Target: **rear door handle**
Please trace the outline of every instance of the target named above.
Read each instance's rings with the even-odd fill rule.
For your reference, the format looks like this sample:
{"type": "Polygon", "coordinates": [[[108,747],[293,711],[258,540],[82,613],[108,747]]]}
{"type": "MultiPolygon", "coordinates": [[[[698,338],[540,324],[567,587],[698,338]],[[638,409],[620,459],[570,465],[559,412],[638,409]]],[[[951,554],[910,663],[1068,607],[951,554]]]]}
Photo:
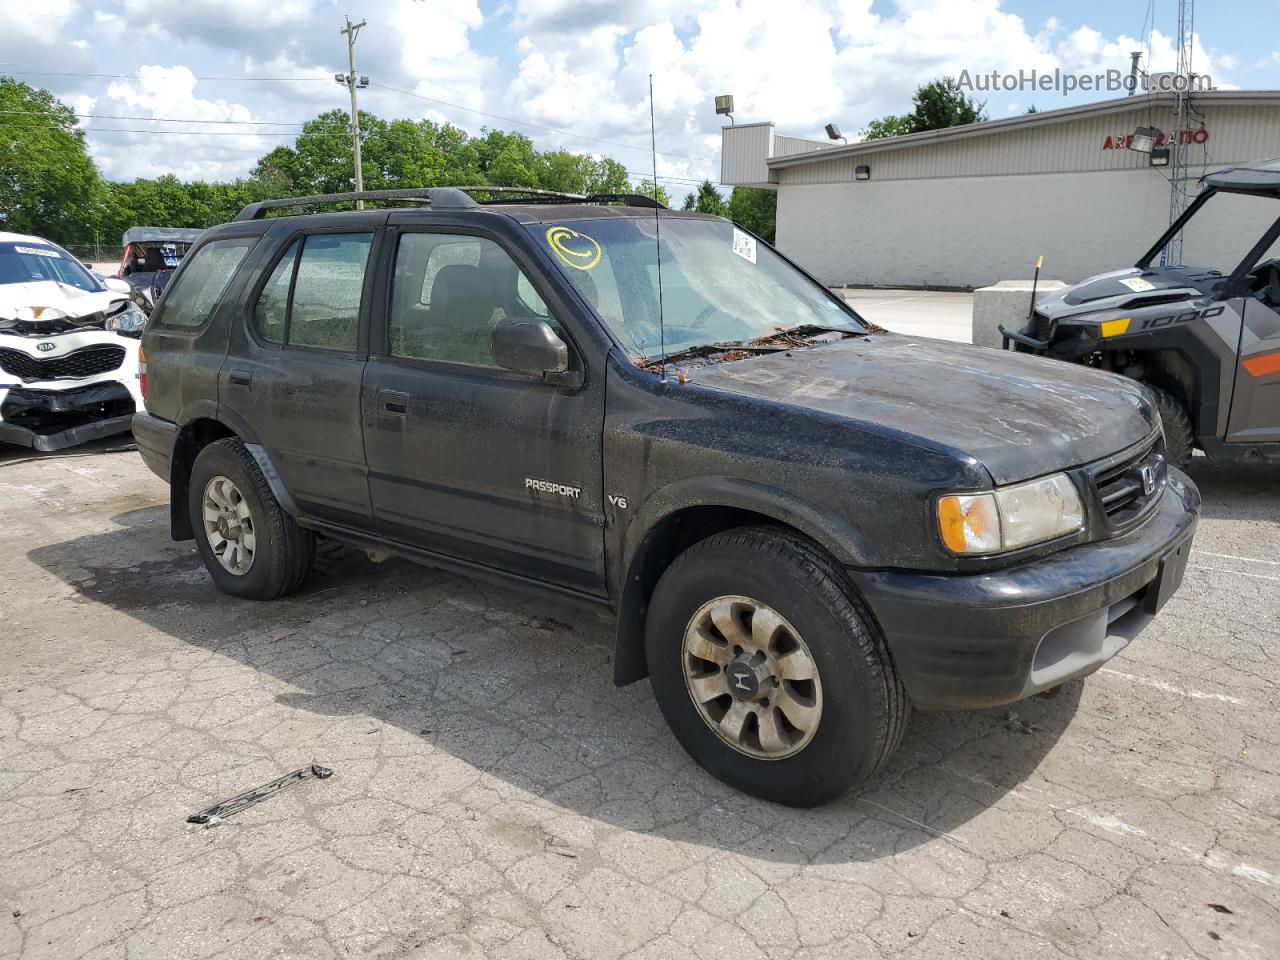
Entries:
{"type": "Polygon", "coordinates": [[[229,373],[229,379],[232,384],[248,386],[252,381],[253,375],[251,370],[242,368],[233,368],[229,373]]]}
{"type": "Polygon", "coordinates": [[[407,415],[409,398],[406,392],[384,389],[376,392],[379,414],[403,417],[407,415]]]}

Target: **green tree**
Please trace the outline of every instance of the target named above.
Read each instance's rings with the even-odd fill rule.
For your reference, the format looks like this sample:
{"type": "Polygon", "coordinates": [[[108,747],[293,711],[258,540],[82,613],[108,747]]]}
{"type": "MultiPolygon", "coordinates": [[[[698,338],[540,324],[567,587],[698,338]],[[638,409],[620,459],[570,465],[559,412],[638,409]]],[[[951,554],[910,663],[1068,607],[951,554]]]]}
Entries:
{"type": "Polygon", "coordinates": [[[727,216],[736,224],[756,234],[769,243],[775,243],[776,225],[777,191],[757,188],[735,187],[727,205],[727,216]]]}
{"type": "Polygon", "coordinates": [[[980,103],[964,94],[953,77],[943,77],[918,87],[913,97],[913,109],[911,113],[900,115],[890,115],[870,122],[862,132],[862,140],[873,140],[986,121],[985,102],[980,103]]]}
{"type": "Polygon", "coordinates": [[[903,135],[913,132],[912,126],[913,120],[912,115],[891,115],[870,121],[860,134],[863,141],[876,140],[903,135]]]}
{"type": "Polygon", "coordinates": [[[48,91],[35,88],[6,76],[0,76],[0,230],[37,234],[62,244],[92,240],[95,215],[100,199],[100,177],[86,147],[84,135],[72,110],[58,101],[48,91]]]}
{"type": "Polygon", "coordinates": [[[943,77],[918,88],[913,99],[912,132],[920,132],[986,121],[985,102],[980,103],[965,95],[953,77],[943,77]]]}
{"type": "Polygon", "coordinates": [[[718,216],[726,216],[728,204],[712,182],[708,179],[703,181],[698,187],[696,192],[694,209],[698,212],[718,216]]]}
{"type": "Polygon", "coordinates": [[[655,186],[654,181],[650,179],[642,179],[636,184],[634,192],[646,196],[655,198],[660,203],[668,207],[671,205],[670,197],[666,189],[660,185],[655,186]]]}

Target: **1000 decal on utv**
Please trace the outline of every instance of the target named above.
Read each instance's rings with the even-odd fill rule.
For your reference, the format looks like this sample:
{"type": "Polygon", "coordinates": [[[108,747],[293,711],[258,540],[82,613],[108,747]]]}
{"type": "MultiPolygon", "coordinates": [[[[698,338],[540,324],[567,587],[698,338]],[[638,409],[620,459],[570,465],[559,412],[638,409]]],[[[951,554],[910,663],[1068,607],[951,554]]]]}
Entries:
{"type": "MultiPolygon", "coordinates": [[[[1216,459],[1280,460],[1280,203],[1280,164],[1279,160],[1222,170],[1202,178],[1205,189],[1132,268],[1097,275],[1045,297],[1035,307],[1029,326],[1021,332],[1004,331],[1006,346],[1121,373],[1148,384],[1156,394],[1163,418],[1169,458],[1184,466],[1197,446],[1216,459]],[[1208,267],[1151,265],[1161,252],[1218,195],[1237,195],[1266,204],[1267,228],[1227,273],[1208,267]]],[[[1241,244],[1254,238],[1242,235],[1241,244]]]]}

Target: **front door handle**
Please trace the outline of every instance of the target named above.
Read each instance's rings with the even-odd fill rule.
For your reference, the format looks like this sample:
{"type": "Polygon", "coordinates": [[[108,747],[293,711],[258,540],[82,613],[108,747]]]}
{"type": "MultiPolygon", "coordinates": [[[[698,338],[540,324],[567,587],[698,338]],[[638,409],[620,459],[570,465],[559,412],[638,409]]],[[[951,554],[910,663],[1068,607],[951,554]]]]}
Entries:
{"type": "Polygon", "coordinates": [[[241,368],[232,368],[229,373],[229,379],[232,384],[246,386],[251,384],[253,376],[252,370],[241,368]]]}
{"type": "Polygon", "coordinates": [[[409,398],[406,392],[385,389],[377,391],[378,414],[403,417],[407,415],[409,398]]]}

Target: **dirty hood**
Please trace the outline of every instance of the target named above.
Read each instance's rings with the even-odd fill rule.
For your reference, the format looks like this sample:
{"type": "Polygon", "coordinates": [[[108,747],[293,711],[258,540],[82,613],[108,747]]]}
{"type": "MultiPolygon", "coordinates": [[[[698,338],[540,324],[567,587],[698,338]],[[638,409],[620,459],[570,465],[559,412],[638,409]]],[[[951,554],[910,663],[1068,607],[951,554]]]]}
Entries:
{"type": "Polygon", "coordinates": [[[1097,460],[1145,438],[1154,427],[1154,414],[1143,387],[1125,378],[1077,365],[971,345],[893,335],[860,338],[697,369],[692,378],[699,384],[781,403],[801,406],[938,444],[982,462],[997,484],[1009,483],[1097,460]]]}

